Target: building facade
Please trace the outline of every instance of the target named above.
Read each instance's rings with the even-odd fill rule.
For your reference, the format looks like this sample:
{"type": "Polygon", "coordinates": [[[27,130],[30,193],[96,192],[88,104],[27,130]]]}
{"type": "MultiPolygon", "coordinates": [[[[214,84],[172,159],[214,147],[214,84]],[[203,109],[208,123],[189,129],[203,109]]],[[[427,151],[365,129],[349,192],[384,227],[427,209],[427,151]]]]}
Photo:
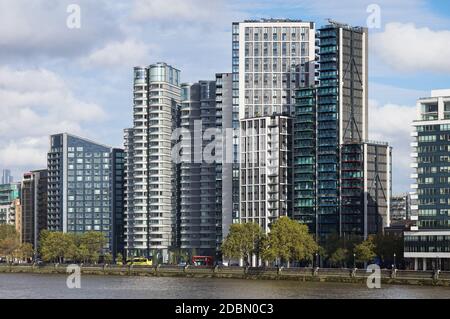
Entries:
{"type": "Polygon", "coordinates": [[[412,186],[411,203],[412,218],[416,223],[409,232],[405,232],[405,257],[409,262],[409,267],[420,270],[433,269],[450,270],[450,134],[450,90],[437,90],[432,92],[431,97],[419,99],[417,103],[417,119],[413,124],[414,129],[412,135],[414,139],[412,146],[413,150],[412,154],[413,160],[412,167],[414,171],[411,177],[416,180],[412,186]]]}
{"type": "Polygon", "coordinates": [[[241,206],[240,217],[241,222],[250,222],[259,224],[264,231],[269,231],[270,224],[280,217],[289,215],[292,208],[292,161],[291,157],[292,129],[292,119],[288,116],[273,115],[269,117],[261,117],[241,120],[240,145],[241,152],[240,195],[241,206]]]}
{"type": "Polygon", "coordinates": [[[239,195],[240,208],[238,213],[240,221],[251,219],[260,220],[265,231],[269,230],[267,221],[287,213],[292,200],[292,192],[280,190],[279,196],[268,192],[268,187],[263,188],[266,192],[261,196],[261,181],[267,182],[269,166],[253,168],[251,162],[256,155],[266,159],[275,159],[270,164],[271,181],[283,188],[290,183],[292,159],[283,162],[284,151],[279,152],[280,158],[273,157],[272,148],[268,141],[258,141],[259,132],[244,132],[244,130],[256,128],[273,132],[273,138],[277,135],[274,130],[281,132],[287,131],[277,136],[277,142],[281,144],[291,136],[292,123],[290,117],[294,114],[295,88],[306,87],[314,83],[315,73],[315,23],[293,20],[261,20],[259,21],[246,21],[233,24],[233,107],[239,111],[240,128],[239,145],[240,152],[239,195]],[[287,165],[275,167],[278,163],[287,165]],[[245,193],[245,199],[240,197],[245,193]],[[268,147],[263,150],[260,146],[268,147]]]}
{"type": "Polygon", "coordinates": [[[164,261],[168,261],[170,248],[175,246],[176,239],[177,189],[177,166],[172,159],[172,149],[176,142],[170,138],[178,123],[178,109],[180,102],[180,71],[164,63],[158,63],[145,67],[135,67],[134,72],[134,83],[133,128],[125,130],[125,210],[126,250],[128,256],[156,256],[164,261]]]}
{"type": "Polygon", "coordinates": [[[216,126],[216,81],[201,81],[194,84],[181,84],[180,124],[182,131],[181,139],[182,149],[182,157],[180,165],[180,209],[179,224],[180,248],[191,253],[209,256],[215,256],[216,252],[218,224],[217,215],[218,210],[216,198],[217,194],[216,187],[216,154],[208,153],[208,145],[216,142],[215,138],[219,133],[216,126]]]}
{"type": "Polygon", "coordinates": [[[41,231],[47,229],[47,181],[48,177],[47,170],[37,170],[39,171],[34,171],[24,174],[21,185],[22,225],[21,238],[23,243],[30,243],[37,250],[41,231]]]}
{"type": "Polygon", "coordinates": [[[410,220],[411,216],[411,197],[409,193],[404,194],[400,195],[395,195],[391,197],[391,223],[396,223],[404,221],[410,220]]]}
{"type": "Polygon", "coordinates": [[[216,235],[216,250],[220,251],[223,240],[228,235],[231,224],[238,221],[234,213],[234,208],[236,197],[234,191],[239,182],[238,178],[239,170],[234,168],[238,165],[237,150],[238,142],[236,133],[239,123],[238,119],[236,122],[238,113],[235,112],[233,106],[233,74],[229,73],[220,73],[216,75],[216,127],[220,133],[217,138],[216,149],[217,156],[216,171],[216,212],[218,229],[216,235]]]}
{"type": "Polygon", "coordinates": [[[1,184],[9,184],[13,183],[13,178],[9,169],[3,169],[2,171],[1,184]]]}
{"type": "MultiPolygon", "coordinates": [[[[115,167],[113,157],[114,149],[110,147],[79,137],[65,133],[50,136],[50,149],[48,153],[48,182],[47,225],[49,230],[81,234],[88,231],[104,232],[108,242],[104,249],[113,253],[113,243],[116,236],[113,223],[116,213],[117,204],[113,196],[113,184],[115,167]]],[[[124,151],[117,149],[117,153],[124,151]]]]}
{"type": "Polygon", "coordinates": [[[9,184],[0,184],[0,224],[7,224],[14,225],[16,220],[16,210],[11,208],[17,205],[16,199],[20,205],[20,184],[16,183],[11,183],[9,184]]]}
{"type": "Polygon", "coordinates": [[[391,190],[391,149],[386,143],[372,142],[368,141],[368,71],[367,63],[368,45],[367,29],[345,25],[330,21],[329,25],[322,27],[318,32],[318,85],[297,89],[293,133],[293,218],[308,225],[311,231],[319,241],[324,240],[331,234],[366,237],[370,234],[382,232],[384,227],[389,226],[389,205],[391,190]]]}

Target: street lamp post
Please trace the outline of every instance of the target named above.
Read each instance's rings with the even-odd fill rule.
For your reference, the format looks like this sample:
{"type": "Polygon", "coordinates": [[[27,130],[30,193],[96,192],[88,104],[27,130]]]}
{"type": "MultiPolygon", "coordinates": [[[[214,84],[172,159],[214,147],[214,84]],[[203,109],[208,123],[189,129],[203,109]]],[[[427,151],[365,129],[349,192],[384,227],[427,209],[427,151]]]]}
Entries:
{"type": "Polygon", "coordinates": [[[394,253],[394,269],[396,269],[396,253],[394,253]]]}
{"type": "Polygon", "coordinates": [[[352,268],[356,268],[356,254],[354,252],[353,256],[353,258],[354,264],[353,262],[354,267],[352,268]]]}

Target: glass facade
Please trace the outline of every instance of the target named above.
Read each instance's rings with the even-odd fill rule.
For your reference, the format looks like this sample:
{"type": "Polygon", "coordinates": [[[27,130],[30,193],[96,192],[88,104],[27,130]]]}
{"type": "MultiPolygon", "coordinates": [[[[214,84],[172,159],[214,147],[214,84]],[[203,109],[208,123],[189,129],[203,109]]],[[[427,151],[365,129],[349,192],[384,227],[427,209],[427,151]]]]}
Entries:
{"type": "Polygon", "coordinates": [[[113,158],[113,150],[109,147],[105,146],[74,136],[65,134],[51,136],[51,148],[48,154],[48,195],[48,230],[78,233],[83,233],[89,231],[96,231],[103,232],[109,240],[106,248],[113,252],[113,222],[115,209],[117,204],[114,200],[113,196],[115,168],[113,166],[116,162],[113,158]]]}
{"type": "Polygon", "coordinates": [[[316,139],[317,113],[316,104],[317,100],[315,88],[299,89],[296,93],[296,100],[293,132],[294,138],[293,146],[294,158],[294,191],[293,218],[294,219],[308,225],[311,232],[315,232],[317,228],[316,225],[317,220],[316,211],[316,170],[317,166],[316,161],[316,139]]]}
{"type": "MultiPolygon", "coordinates": [[[[418,123],[416,127],[417,137],[417,145],[413,152],[418,154],[417,159],[417,194],[418,214],[419,218],[418,225],[420,229],[450,229],[450,129],[450,125],[442,124],[426,124],[422,125],[418,123]]],[[[428,111],[426,117],[433,116],[428,111]]],[[[437,117],[437,108],[435,113],[437,117]]]]}
{"type": "Polygon", "coordinates": [[[412,177],[416,182],[412,185],[411,202],[411,219],[417,223],[411,227],[411,231],[405,233],[405,255],[409,268],[419,270],[433,269],[450,270],[450,155],[450,120],[449,116],[450,106],[450,90],[432,91],[432,97],[419,99],[417,103],[418,117],[413,124],[414,130],[412,134],[414,140],[411,145],[413,149],[412,155],[413,159],[412,167],[413,171],[412,177]]]}
{"type": "Polygon", "coordinates": [[[220,133],[216,130],[216,81],[201,81],[194,84],[182,84],[182,98],[180,108],[181,128],[190,133],[181,137],[183,159],[180,165],[180,215],[179,219],[180,239],[179,247],[190,252],[194,250],[200,255],[215,256],[217,245],[216,240],[217,224],[216,177],[216,161],[215,154],[206,154],[208,145],[215,142],[215,137],[220,133]],[[204,137],[201,141],[201,148],[197,148],[199,134],[204,137]],[[213,132],[213,136],[207,136],[213,132]]]}
{"type": "Polygon", "coordinates": [[[317,35],[319,63],[316,87],[300,88],[296,91],[296,98],[294,124],[294,201],[293,218],[308,225],[319,241],[325,240],[330,234],[337,234],[341,236],[358,236],[365,237],[369,234],[381,232],[388,223],[388,210],[391,184],[390,159],[391,148],[385,143],[367,142],[367,29],[332,23],[321,28],[317,35]]]}
{"type": "Polygon", "coordinates": [[[11,206],[14,201],[20,198],[20,184],[16,183],[11,183],[9,184],[1,184],[0,187],[0,224],[11,224],[15,222],[15,216],[12,215],[11,206]]]}

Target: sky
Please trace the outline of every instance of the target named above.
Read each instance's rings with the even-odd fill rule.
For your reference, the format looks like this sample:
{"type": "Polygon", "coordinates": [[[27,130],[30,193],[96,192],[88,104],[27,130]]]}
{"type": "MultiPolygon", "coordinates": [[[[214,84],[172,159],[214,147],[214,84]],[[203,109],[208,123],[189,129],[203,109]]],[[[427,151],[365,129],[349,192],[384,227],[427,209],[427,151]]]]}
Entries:
{"type": "Polygon", "coordinates": [[[370,139],[390,142],[393,147],[393,193],[409,192],[411,124],[415,117],[416,99],[429,96],[432,89],[450,88],[450,3],[438,0],[246,0],[0,0],[0,168],[10,168],[17,181],[24,172],[45,167],[50,134],[65,132],[75,134],[117,147],[122,146],[123,129],[132,126],[132,68],[137,65],[148,65],[162,60],[180,69],[182,82],[194,82],[200,80],[213,80],[215,73],[231,71],[231,22],[247,19],[272,18],[292,18],[315,22],[319,28],[328,18],[353,25],[370,26],[369,33],[369,131],[370,139]],[[66,21],[71,19],[73,11],[67,11],[70,4],[77,4],[80,9],[80,28],[69,28],[66,21]]]}

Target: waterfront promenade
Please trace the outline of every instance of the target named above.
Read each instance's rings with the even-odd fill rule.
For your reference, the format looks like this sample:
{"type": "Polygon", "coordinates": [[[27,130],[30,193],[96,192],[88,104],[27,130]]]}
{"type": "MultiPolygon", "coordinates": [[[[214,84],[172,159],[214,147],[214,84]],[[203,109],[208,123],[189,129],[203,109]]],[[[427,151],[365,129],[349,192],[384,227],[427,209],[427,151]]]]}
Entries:
{"type": "MultiPolygon", "coordinates": [[[[310,268],[254,268],[232,267],[195,267],[191,266],[183,267],[164,265],[150,267],[138,266],[94,265],[80,265],[81,274],[87,275],[116,276],[138,276],[171,277],[212,278],[262,280],[289,280],[296,281],[357,283],[366,284],[368,277],[374,274],[363,269],[340,269],[310,268]]],[[[386,284],[413,285],[442,286],[450,287],[450,272],[428,271],[388,270],[380,270],[381,283],[386,284]]],[[[43,266],[33,265],[10,265],[2,264],[0,267],[0,273],[22,273],[45,274],[67,274],[67,265],[47,265],[43,266]]]]}

